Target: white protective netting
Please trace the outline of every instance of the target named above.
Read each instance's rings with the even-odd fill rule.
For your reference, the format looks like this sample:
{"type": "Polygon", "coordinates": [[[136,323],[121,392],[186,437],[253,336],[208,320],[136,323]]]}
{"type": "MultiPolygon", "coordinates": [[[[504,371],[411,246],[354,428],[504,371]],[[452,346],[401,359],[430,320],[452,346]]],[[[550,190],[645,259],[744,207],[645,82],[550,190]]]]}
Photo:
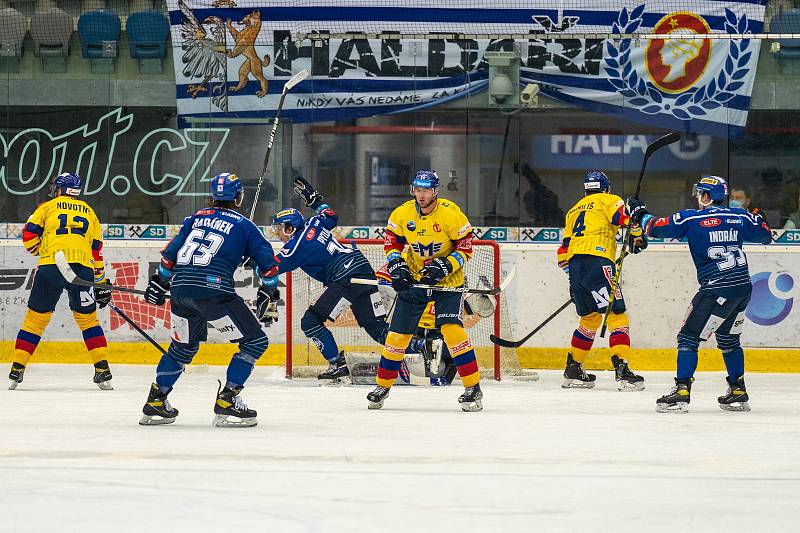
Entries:
{"type": "MultiPolygon", "coordinates": [[[[325,366],[325,362],[315,345],[305,337],[300,327],[300,321],[307,308],[322,292],[323,286],[298,269],[287,276],[286,298],[287,330],[287,354],[286,363],[287,377],[305,377],[316,376],[325,366]]],[[[505,339],[512,336],[506,300],[501,293],[497,298],[494,314],[487,317],[469,315],[464,317],[464,323],[476,353],[482,374],[499,379],[503,375],[513,375],[522,374],[516,350],[497,347],[489,340],[490,333],[505,339]]],[[[473,241],[473,255],[466,265],[466,286],[474,288],[489,288],[498,286],[502,277],[499,246],[494,241],[473,241]]],[[[381,349],[357,324],[352,313],[349,309],[339,316],[335,322],[327,322],[341,350],[349,352],[373,352],[379,354],[381,349]]],[[[356,247],[364,254],[376,271],[386,263],[382,240],[352,240],[340,240],[343,244],[356,247]]],[[[393,297],[382,291],[387,310],[393,308],[393,297]]]]}

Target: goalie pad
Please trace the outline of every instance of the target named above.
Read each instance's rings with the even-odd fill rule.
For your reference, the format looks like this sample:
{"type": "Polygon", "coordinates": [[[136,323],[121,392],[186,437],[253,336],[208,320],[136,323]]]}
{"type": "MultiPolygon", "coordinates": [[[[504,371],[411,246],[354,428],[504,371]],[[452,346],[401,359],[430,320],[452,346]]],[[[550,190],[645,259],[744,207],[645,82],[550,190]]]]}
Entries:
{"type": "MultiPolygon", "coordinates": [[[[377,353],[371,352],[345,353],[345,360],[349,371],[352,384],[357,385],[375,385],[376,378],[381,356],[377,353]]],[[[426,376],[424,359],[421,354],[406,354],[399,373],[397,384],[431,386],[431,379],[426,376]]]]}

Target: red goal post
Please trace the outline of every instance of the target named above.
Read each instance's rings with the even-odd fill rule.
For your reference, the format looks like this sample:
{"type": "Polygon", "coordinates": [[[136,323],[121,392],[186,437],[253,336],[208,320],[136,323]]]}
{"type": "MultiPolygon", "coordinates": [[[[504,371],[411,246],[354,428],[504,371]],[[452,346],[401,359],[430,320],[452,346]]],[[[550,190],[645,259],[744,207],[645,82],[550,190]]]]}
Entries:
{"type": "MultiPolygon", "coordinates": [[[[300,319],[308,307],[323,290],[322,286],[299,269],[287,274],[285,279],[286,345],[286,377],[312,377],[325,366],[325,362],[314,345],[306,339],[300,328],[300,319]]],[[[483,373],[499,381],[504,373],[520,368],[515,349],[500,348],[489,340],[489,335],[510,336],[510,322],[505,298],[501,294],[495,296],[495,308],[491,316],[481,317],[470,315],[464,317],[464,321],[483,373]]],[[[486,288],[499,286],[501,279],[501,250],[497,242],[486,240],[473,240],[473,257],[465,264],[466,286],[486,288]]],[[[326,324],[332,330],[340,349],[380,353],[381,347],[376,345],[357,325],[349,309],[339,316],[335,322],[326,324]]],[[[386,262],[381,239],[339,239],[340,244],[359,248],[376,271],[386,262]]],[[[386,301],[388,309],[392,302],[386,301]]]]}

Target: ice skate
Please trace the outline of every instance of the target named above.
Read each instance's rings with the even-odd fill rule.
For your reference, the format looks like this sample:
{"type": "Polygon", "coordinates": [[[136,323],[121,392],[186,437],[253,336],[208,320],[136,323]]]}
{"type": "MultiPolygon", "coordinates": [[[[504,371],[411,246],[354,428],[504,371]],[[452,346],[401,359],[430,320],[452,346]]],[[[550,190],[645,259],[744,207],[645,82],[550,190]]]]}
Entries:
{"type": "Polygon", "coordinates": [[[113,390],[113,387],[110,382],[112,378],[107,360],[101,360],[94,364],[94,371],[93,382],[102,390],[113,390]]]}
{"type": "Polygon", "coordinates": [[[373,410],[382,408],[385,400],[389,393],[390,389],[386,387],[376,386],[376,388],[367,395],[368,402],[368,409],[373,410]]]}
{"type": "Polygon", "coordinates": [[[564,380],[562,384],[562,388],[580,388],[589,389],[594,387],[596,378],[595,374],[587,374],[584,369],[582,363],[574,361],[572,354],[568,353],[564,375],[564,380]]]}
{"type": "Polygon", "coordinates": [[[616,356],[612,356],[611,360],[615,370],[615,376],[618,386],[618,390],[623,391],[639,391],[644,390],[644,377],[635,374],[631,371],[627,361],[616,356]]]}
{"type": "Polygon", "coordinates": [[[150,390],[147,401],[143,408],[143,415],[138,423],[141,425],[161,425],[173,423],[178,415],[179,411],[171,406],[167,398],[169,391],[165,392],[161,391],[157,384],[153,383],[150,390]]]}
{"type": "Polygon", "coordinates": [[[19,384],[22,383],[24,376],[25,366],[19,363],[15,362],[12,365],[9,376],[10,383],[8,389],[12,390],[16,389],[19,384]]]}
{"type": "Polygon", "coordinates": [[[694,378],[684,379],[675,378],[675,385],[670,392],[656,400],[656,411],[662,413],[674,412],[675,413],[683,413],[688,412],[688,408],[690,401],[690,396],[691,386],[694,378]]]}
{"type": "Polygon", "coordinates": [[[214,407],[215,417],[213,423],[214,427],[251,427],[257,425],[257,412],[248,408],[242,399],[238,396],[242,389],[241,388],[231,389],[227,387],[223,388],[221,382],[219,382],[218,394],[214,407]]]}
{"type": "Polygon", "coordinates": [[[325,371],[318,375],[318,380],[332,380],[337,383],[340,379],[340,378],[348,376],[350,373],[346,363],[344,351],[340,351],[336,359],[329,362],[329,366],[325,371]]]}
{"type": "Polygon", "coordinates": [[[727,393],[723,396],[718,397],[718,400],[720,408],[727,411],[750,411],[749,398],[742,375],[733,383],[730,383],[730,379],[726,378],[728,385],[727,393]]]}
{"type": "Polygon", "coordinates": [[[457,399],[463,411],[468,412],[482,411],[482,399],[483,395],[479,383],[476,383],[474,386],[466,387],[464,393],[457,399]]]}

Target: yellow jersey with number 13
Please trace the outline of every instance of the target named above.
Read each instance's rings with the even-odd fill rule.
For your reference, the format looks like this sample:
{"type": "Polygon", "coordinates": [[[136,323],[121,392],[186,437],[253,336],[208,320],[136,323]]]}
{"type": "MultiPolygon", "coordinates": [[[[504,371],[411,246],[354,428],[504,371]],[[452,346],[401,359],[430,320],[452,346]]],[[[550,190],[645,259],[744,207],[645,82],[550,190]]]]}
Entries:
{"type": "Polygon", "coordinates": [[[578,254],[593,255],[607,258],[613,261],[616,259],[616,234],[620,226],[628,222],[624,210],[624,202],[621,197],[608,193],[595,193],[586,196],[575,204],[567,213],[565,219],[564,238],[558,252],[559,263],[567,261],[574,255],[578,254]]]}
{"type": "Polygon", "coordinates": [[[79,263],[95,270],[95,282],[104,280],[104,265],[102,257],[102,229],[94,210],[84,201],[70,196],[62,195],[40,204],[28,220],[23,229],[23,243],[30,252],[39,256],[39,266],[53,264],[55,251],[62,250],[69,263],[79,263]]]}

